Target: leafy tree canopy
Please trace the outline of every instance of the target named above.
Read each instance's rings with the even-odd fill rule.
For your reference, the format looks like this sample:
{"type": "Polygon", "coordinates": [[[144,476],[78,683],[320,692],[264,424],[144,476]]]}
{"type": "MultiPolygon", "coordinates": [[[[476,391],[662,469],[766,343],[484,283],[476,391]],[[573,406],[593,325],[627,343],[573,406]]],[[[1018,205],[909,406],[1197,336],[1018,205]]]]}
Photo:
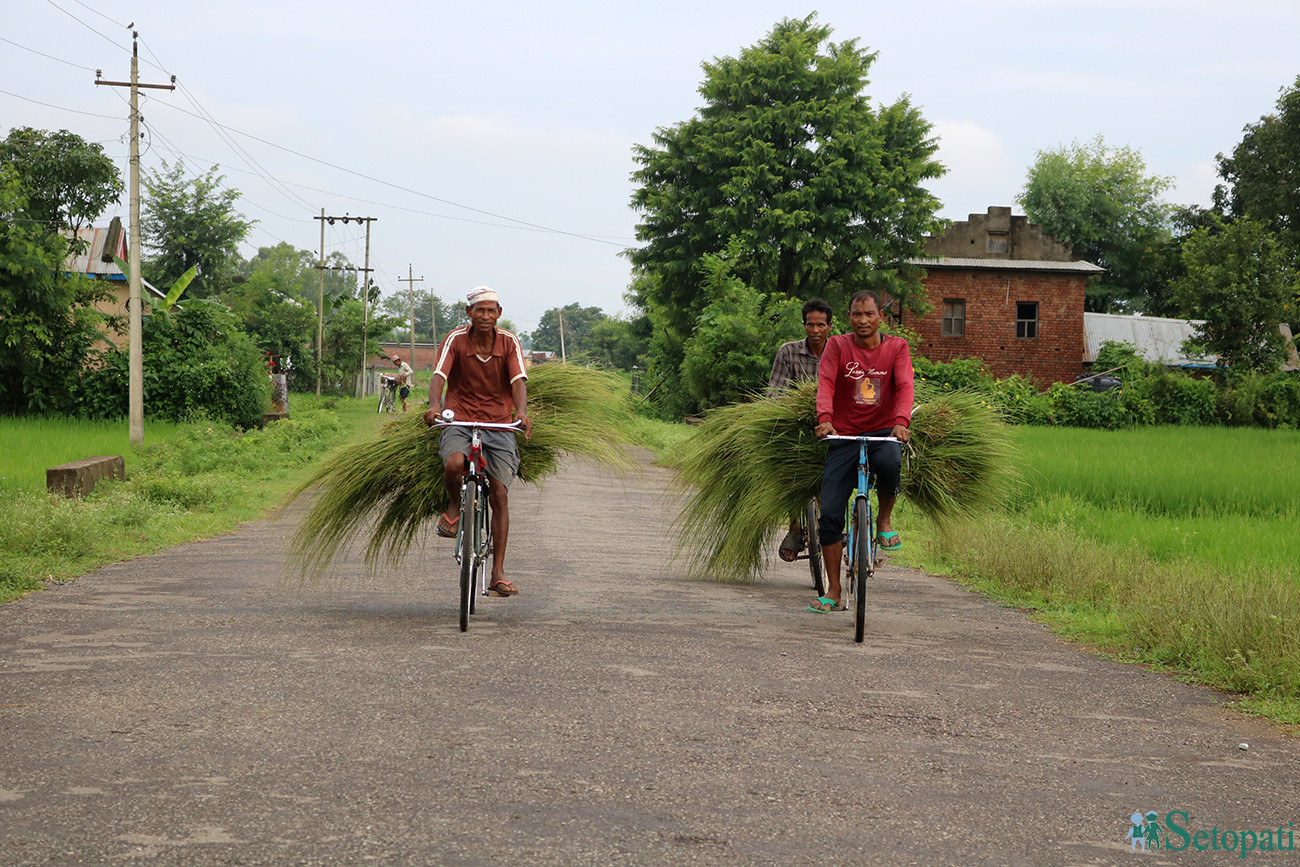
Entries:
{"type": "Polygon", "coordinates": [[[1218,172],[1229,186],[1220,185],[1215,192],[1215,204],[1220,211],[1235,217],[1249,217],[1265,224],[1279,237],[1294,259],[1300,260],[1300,75],[1295,82],[1283,91],[1277,103],[1277,113],[1265,116],[1245,128],[1245,135],[1230,156],[1218,155],[1218,172]]]}
{"type": "Polygon", "coordinates": [[[142,179],[145,190],[141,231],[143,242],[150,252],[144,264],[145,277],[157,285],[169,285],[193,266],[198,265],[197,277],[189,290],[189,296],[201,298],[220,294],[229,286],[241,262],[237,248],[254,224],[234,209],[240,194],[237,190],[221,187],[225,179],[215,166],[203,175],[190,177],[183,158],[173,163],[163,162],[162,170],[147,170],[142,179]]]}
{"type": "Polygon", "coordinates": [[[48,231],[55,232],[64,226],[73,232],[92,223],[109,205],[118,199],[123,187],[117,168],[98,143],[91,143],[66,130],[51,132],[22,127],[12,129],[0,146],[0,165],[12,166],[27,197],[23,217],[45,224],[48,231]]]}
{"type": "MultiPolygon", "coordinates": [[[[410,323],[413,309],[415,324],[415,340],[419,342],[433,342],[434,333],[430,326],[436,312],[436,341],[441,342],[449,332],[465,322],[464,303],[458,300],[445,301],[430,290],[416,290],[385,296],[381,302],[381,310],[389,317],[392,324],[389,329],[394,339],[400,342],[409,342],[411,330],[410,323]]],[[[498,326],[510,330],[503,322],[498,326]]]]}
{"type": "Polygon", "coordinates": [[[94,345],[101,337],[100,327],[106,324],[106,317],[93,308],[94,303],[110,296],[102,284],[79,275],[68,278],[61,276],[61,265],[68,248],[63,239],[49,230],[47,224],[27,219],[29,204],[19,171],[11,164],[0,164],[0,412],[67,412],[94,345]]]}
{"type": "MultiPolygon", "coordinates": [[[[841,305],[852,291],[871,284],[903,298],[919,285],[918,274],[893,271],[903,259],[921,254],[923,237],[938,228],[938,201],[922,184],[942,174],[930,125],[905,97],[890,105],[873,105],[864,92],[875,53],[860,48],[855,39],[831,43],[831,29],[809,17],[783,20],[755,46],[703,65],[705,77],[699,89],[705,103],[696,117],[656,131],[653,145],[636,145],[633,205],[644,216],[636,231],[644,245],[628,254],[641,278],[633,287],[635,299],[656,326],[653,364],[672,380],[698,316],[706,304],[704,259],[736,245],[741,254],[731,259],[735,277],[759,292],[801,299],[819,295],[841,305]]],[[[909,303],[925,304],[917,291],[909,303]]]]}
{"type": "Polygon", "coordinates": [[[1107,269],[1107,273],[1089,281],[1087,309],[1097,312],[1148,312],[1152,297],[1161,285],[1159,266],[1152,258],[1169,238],[1170,207],[1160,197],[1173,184],[1173,178],[1149,174],[1139,151],[1128,147],[1108,147],[1100,135],[1090,141],[1038,152],[1018,200],[1029,219],[1063,242],[1073,245],[1075,255],[1107,269]]]}
{"type": "Polygon", "coordinates": [[[1297,297],[1297,276],[1280,244],[1264,224],[1248,217],[1229,223],[1216,220],[1214,226],[1197,228],[1183,245],[1183,261],[1188,273],[1173,283],[1174,296],[1193,317],[1206,320],[1197,329],[1197,342],[1218,355],[1222,364],[1234,369],[1272,371],[1282,359],[1286,344],[1277,326],[1287,320],[1297,297]]]}
{"type": "Polygon", "coordinates": [[[531,334],[533,348],[540,351],[550,351],[560,355],[563,347],[563,354],[569,359],[591,350],[590,335],[596,326],[609,318],[598,306],[583,307],[575,301],[561,308],[550,308],[543,313],[537,327],[531,334]],[[563,346],[561,338],[561,322],[563,329],[563,346]]]}

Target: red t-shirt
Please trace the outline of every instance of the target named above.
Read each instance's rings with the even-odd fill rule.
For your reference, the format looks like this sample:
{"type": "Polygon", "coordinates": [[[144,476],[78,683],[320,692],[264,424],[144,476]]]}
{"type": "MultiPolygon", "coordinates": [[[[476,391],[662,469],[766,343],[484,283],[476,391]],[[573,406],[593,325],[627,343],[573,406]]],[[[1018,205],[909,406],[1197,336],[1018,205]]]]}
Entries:
{"type": "Polygon", "coordinates": [[[469,337],[470,326],[461,326],[450,333],[439,349],[433,376],[442,376],[446,384],[445,407],[453,410],[458,420],[506,423],[512,422],[514,408],[512,385],[519,378],[527,379],[519,340],[512,333],[496,328],[491,354],[486,357],[477,354],[469,337]]]}
{"type": "Polygon", "coordinates": [[[817,422],[831,421],[839,435],[858,435],[891,428],[897,424],[910,425],[914,394],[913,371],[908,344],[905,339],[882,334],[880,345],[870,350],[859,347],[852,333],[829,337],[819,365],[817,401],[817,422]]]}

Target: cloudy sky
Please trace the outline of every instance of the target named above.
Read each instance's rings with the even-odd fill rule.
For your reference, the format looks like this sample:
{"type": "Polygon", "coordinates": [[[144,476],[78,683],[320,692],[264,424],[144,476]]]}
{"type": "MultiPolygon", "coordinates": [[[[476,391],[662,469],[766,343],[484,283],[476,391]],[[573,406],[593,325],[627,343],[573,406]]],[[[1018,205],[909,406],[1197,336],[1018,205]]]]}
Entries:
{"type": "MultiPolygon", "coordinates": [[[[546,308],[576,302],[621,312],[630,271],[620,251],[633,244],[637,215],[629,208],[632,145],[697,112],[702,62],[756,43],[779,19],[816,13],[836,34],[878,52],[867,95],[890,103],[906,92],[935,126],[948,174],[933,185],[949,219],[1013,203],[1036,151],[1102,135],[1109,144],[1137,147],[1152,172],[1176,178],[1171,202],[1208,204],[1215,181],[1214,157],[1239,142],[1243,127],[1272,109],[1281,89],[1300,75],[1300,4],[1289,0],[1086,0],[987,0],[983,2],[838,0],[802,5],[770,0],[580,0],[464,2],[237,0],[203,4],[172,0],[0,0],[0,135],[15,126],[69,130],[103,145],[127,176],[126,90],[93,85],[97,68],[111,81],[129,78],[130,24],[140,33],[141,81],[160,84],[176,75],[177,91],[144,91],[144,166],[156,168],[181,156],[195,173],[219,164],[247,217],[258,221],[242,254],[283,241],[303,249],[319,249],[319,211],[372,217],[372,264],[385,294],[406,292],[408,272],[448,301],[485,282],[500,290],[508,318],[529,331],[546,308]]],[[[363,259],[364,231],[337,223],[327,232],[325,250],[363,259]]]]}

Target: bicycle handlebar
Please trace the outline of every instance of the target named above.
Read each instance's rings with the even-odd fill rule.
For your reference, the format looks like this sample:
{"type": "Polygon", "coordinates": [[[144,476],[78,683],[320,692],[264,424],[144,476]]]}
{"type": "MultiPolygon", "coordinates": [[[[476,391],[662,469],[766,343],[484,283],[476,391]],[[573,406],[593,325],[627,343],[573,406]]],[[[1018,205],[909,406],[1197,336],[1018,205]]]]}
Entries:
{"type": "Polygon", "coordinates": [[[896,442],[901,443],[902,441],[895,437],[850,436],[846,435],[828,435],[821,439],[828,440],[855,441],[859,442],[864,441],[869,441],[896,442]]]}
{"type": "Polygon", "coordinates": [[[505,430],[517,432],[522,432],[522,427],[521,422],[517,421],[509,423],[495,423],[471,421],[461,421],[436,419],[433,426],[444,427],[450,426],[471,427],[484,429],[505,430]]]}

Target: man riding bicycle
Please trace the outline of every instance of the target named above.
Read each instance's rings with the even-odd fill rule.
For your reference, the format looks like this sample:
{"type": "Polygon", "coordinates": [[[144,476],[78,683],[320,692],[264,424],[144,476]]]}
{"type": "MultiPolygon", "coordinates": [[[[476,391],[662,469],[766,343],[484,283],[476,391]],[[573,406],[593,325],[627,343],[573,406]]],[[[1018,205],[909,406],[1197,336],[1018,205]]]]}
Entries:
{"type": "MultiPolygon", "coordinates": [[[[863,289],[852,296],[850,303],[850,333],[829,338],[819,365],[816,437],[821,438],[832,435],[892,437],[907,443],[914,396],[913,372],[908,344],[904,339],[878,332],[883,319],[877,294],[863,289]]],[[[839,441],[829,443],[821,490],[821,514],[817,533],[823,550],[827,583],[826,594],[808,609],[820,613],[843,610],[841,576],[845,516],[849,495],[856,482],[860,446],[855,442],[839,441]]],[[[896,551],[902,547],[897,532],[892,529],[892,511],[901,487],[901,445],[890,442],[868,443],[868,458],[878,494],[877,543],[881,551],[896,551]]]]}
{"type": "MultiPolygon", "coordinates": [[[[466,312],[471,322],[452,331],[439,348],[430,384],[430,406],[423,419],[432,426],[444,407],[443,391],[446,387],[445,407],[452,410],[458,420],[497,423],[520,422],[526,438],[531,436],[531,422],[527,414],[527,378],[520,344],[514,334],[496,327],[502,312],[498,293],[485,285],[469,291],[466,312]]],[[[489,592],[500,597],[518,594],[516,584],[505,579],[504,564],[509,530],[508,487],[518,471],[520,458],[514,432],[501,430],[485,430],[480,433],[487,464],[494,550],[489,592]]],[[[444,483],[452,503],[438,521],[437,532],[441,537],[455,537],[460,516],[460,479],[466,472],[471,436],[466,427],[448,427],[441,430],[439,452],[444,464],[444,483]]]]}
{"type": "MultiPolygon", "coordinates": [[[[833,310],[822,298],[812,298],[803,305],[802,314],[806,337],[801,340],[790,341],[782,345],[775,356],[767,390],[768,396],[775,396],[797,382],[817,378],[819,361],[829,336],[833,310]]],[[[780,544],[778,554],[785,562],[793,562],[805,546],[804,531],[797,516],[791,520],[788,532],[780,544]]]]}

